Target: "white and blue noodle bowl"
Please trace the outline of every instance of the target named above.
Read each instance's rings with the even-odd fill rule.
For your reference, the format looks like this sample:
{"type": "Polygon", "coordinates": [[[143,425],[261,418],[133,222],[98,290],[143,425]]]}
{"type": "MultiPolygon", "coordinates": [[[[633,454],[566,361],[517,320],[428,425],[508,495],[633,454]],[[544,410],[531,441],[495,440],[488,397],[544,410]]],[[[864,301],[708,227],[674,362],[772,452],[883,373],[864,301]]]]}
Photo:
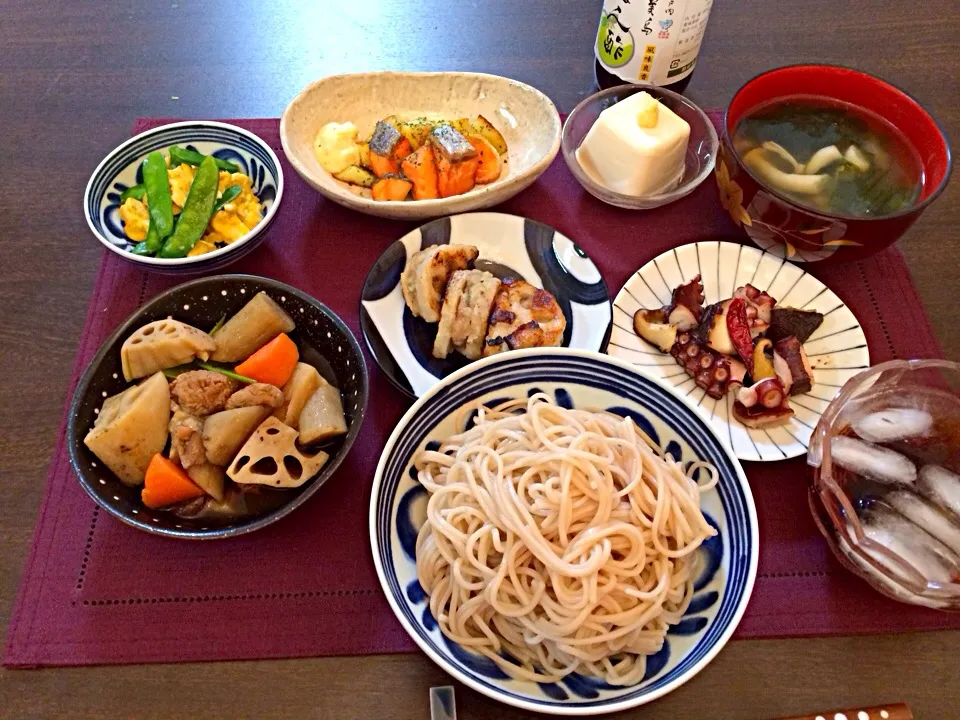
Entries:
{"type": "Polygon", "coordinates": [[[170,274],[191,274],[218,269],[241,258],[256,247],[275,218],[283,193],[283,174],[279,159],[269,145],[256,135],[240,127],[215,121],[185,121],[165,125],[143,132],[117,147],[95,169],[87,185],[84,196],[84,211],[88,226],[101,243],[110,251],[133,263],[155,272],[170,274]],[[166,259],[134,255],[131,251],[135,244],[125,236],[119,212],[121,192],[142,181],[142,161],[152,151],[165,151],[174,144],[235,163],[251,180],[251,188],[263,206],[263,216],[259,224],[243,237],[224,247],[198,256],[166,259]]]}
{"type": "Polygon", "coordinates": [[[693,409],[659,381],[639,374],[630,364],[599,353],[558,348],[506,352],[474,363],[443,379],[409,409],[388,440],[377,469],[371,496],[370,531],[375,565],[387,599],[402,625],[427,655],[458,680],[489,697],[530,711],[566,715],[598,714],[622,710],[654,700],[686,682],[709,663],[731,637],[747,605],[757,573],[758,531],[754,502],[742,469],[735,456],[693,409]],[[493,403],[545,391],[563,406],[608,411],[633,418],[642,429],[679,462],[708,461],[719,470],[717,488],[702,494],[701,508],[718,533],[700,547],[694,597],[682,621],[670,628],[662,650],[648,658],[644,680],[628,687],[613,686],[597,679],[573,673],[555,684],[510,679],[493,661],[465,649],[443,636],[429,609],[428,599],[417,579],[415,559],[417,533],[425,520],[427,493],[417,480],[412,461],[419,449],[439,447],[441,441],[463,430],[456,422],[471,422],[458,409],[471,402],[493,403]]]}

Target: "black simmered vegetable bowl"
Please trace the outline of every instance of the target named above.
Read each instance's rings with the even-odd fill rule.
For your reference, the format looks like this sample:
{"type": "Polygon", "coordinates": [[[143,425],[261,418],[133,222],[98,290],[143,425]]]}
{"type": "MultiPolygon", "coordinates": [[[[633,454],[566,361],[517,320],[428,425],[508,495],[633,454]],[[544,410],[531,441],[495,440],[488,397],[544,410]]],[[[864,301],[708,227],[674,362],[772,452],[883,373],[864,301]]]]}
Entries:
{"type": "Polygon", "coordinates": [[[222,275],[190,281],[164,292],[136,311],[103,344],[80,380],[71,404],[67,435],[70,461],[83,487],[97,504],[124,522],[151,533],[179,538],[206,539],[229,537],[253,531],[275,522],[306,501],[335,471],[350,450],[361,428],[368,398],[368,377],[360,346],[347,326],[323,304],[289,285],[262,277],[247,275],[222,275]],[[287,497],[280,505],[262,515],[218,523],[203,519],[181,517],[165,510],[152,510],[141,503],[140,487],[127,486],[109,471],[84,444],[84,437],[93,425],[104,399],[122,391],[129,385],[123,378],[120,349],[125,339],[144,324],[169,317],[202,328],[212,328],[222,317],[237,313],[256,293],[266,291],[297,323],[291,335],[301,349],[301,358],[316,367],[323,378],[340,389],[348,433],[325,449],[331,457],[318,474],[298,488],[285,490],[287,497]]]}

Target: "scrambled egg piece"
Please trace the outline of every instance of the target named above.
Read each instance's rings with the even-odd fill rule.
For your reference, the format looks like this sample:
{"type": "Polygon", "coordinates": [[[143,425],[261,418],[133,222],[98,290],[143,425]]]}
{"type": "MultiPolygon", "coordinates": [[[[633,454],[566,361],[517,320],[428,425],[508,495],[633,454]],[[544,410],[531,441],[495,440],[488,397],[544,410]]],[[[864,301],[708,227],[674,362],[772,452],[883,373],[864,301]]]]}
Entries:
{"type": "Polygon", "coordinates": [[[145,240],[149,226],[149,213],[146,204],[139,200],[132,198],[128,198],[121,206],[119,210],[120,217],[124,224],[124,232],[130,240],[139,241],[145,240]]]}
{"type": "Polygon", "coordinates": [[[241,193],[214,215],[206,232],[201,240],[211,244],[224,243],[229,244],[241,238],[256,226],[262,218],[262,207],[258,199],[253,193],[251,187],[251,180],[246,174],[219,171],[219,195],[229,187],[235,185],[241,188],[241,193]]]}
{"type": "Polygon", "coordinates": [[[188,257],[191,257],[204,254],[208,252],[211,252],[216,249],[216,245],[208,240],[204,239],[200,239],[188,253],[188,257]]]}
{"type": "Polygon", "coordinates": [[[174,214],[178,214],[185,203],[185,201],[196,172],[194,168],[186,163],[182,163],[176,167],[168,170],[168,177],[173,205],[174,214]]]}
{"type": "Polygon", "coordinates": [[[258,199],[252,192],[250,176],[240,173],[229,173],[221,170],[219,177],[219,190],[221,194],[228,187],[234,185],[241,187],[241,193],[232,201],[224,206],[224,210],[235,213],[248,229],[252,229],[262,220],[262,207],[258,199]]]}

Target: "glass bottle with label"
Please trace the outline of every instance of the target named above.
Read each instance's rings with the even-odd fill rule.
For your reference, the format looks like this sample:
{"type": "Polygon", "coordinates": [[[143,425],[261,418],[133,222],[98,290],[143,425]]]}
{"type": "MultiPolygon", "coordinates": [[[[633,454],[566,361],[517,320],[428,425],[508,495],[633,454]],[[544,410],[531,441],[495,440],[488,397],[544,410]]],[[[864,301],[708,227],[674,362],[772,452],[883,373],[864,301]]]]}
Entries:
{"type": "Polygon", "coordinates": [[[598,85],[603,89],[627,83],[654,85],[681,92],[686,88],[694,71],[713,0],[604,0],[595,49],[595,71],[598,85]]]}

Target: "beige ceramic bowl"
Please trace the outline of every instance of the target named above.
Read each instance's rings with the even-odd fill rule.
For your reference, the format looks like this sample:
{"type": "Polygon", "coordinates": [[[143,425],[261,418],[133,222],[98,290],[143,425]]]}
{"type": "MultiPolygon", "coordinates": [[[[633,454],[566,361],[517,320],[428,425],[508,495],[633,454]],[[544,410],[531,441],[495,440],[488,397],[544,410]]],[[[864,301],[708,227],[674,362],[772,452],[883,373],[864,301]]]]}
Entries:
{"type": "Polygon", "coordinates": [[[376,72],[327,77],[310,84],[287,107],[281,119],[280,134],[285,154],[299,175],[322,194],[337,203],[370,215],[413,221],[487,208],[504,201],[528,187],[552,162],[560,148],[561,124],[557,110],[549,98],[531,86],[502,77],[475,73],[430,73],[376,72]],[[336,180],[319,165],[313,150],[314,140],[320,128],[328,122],[354,122],[361,137],[369,137],[377,120],[393,115],[418,115],[430,113],[456,118],[483,115],[501,132],[508,146],[507,162],[499,180],[475,188],[464,195],[434,200],[391,202],[375,202],[368,191],[336,180]]]}

